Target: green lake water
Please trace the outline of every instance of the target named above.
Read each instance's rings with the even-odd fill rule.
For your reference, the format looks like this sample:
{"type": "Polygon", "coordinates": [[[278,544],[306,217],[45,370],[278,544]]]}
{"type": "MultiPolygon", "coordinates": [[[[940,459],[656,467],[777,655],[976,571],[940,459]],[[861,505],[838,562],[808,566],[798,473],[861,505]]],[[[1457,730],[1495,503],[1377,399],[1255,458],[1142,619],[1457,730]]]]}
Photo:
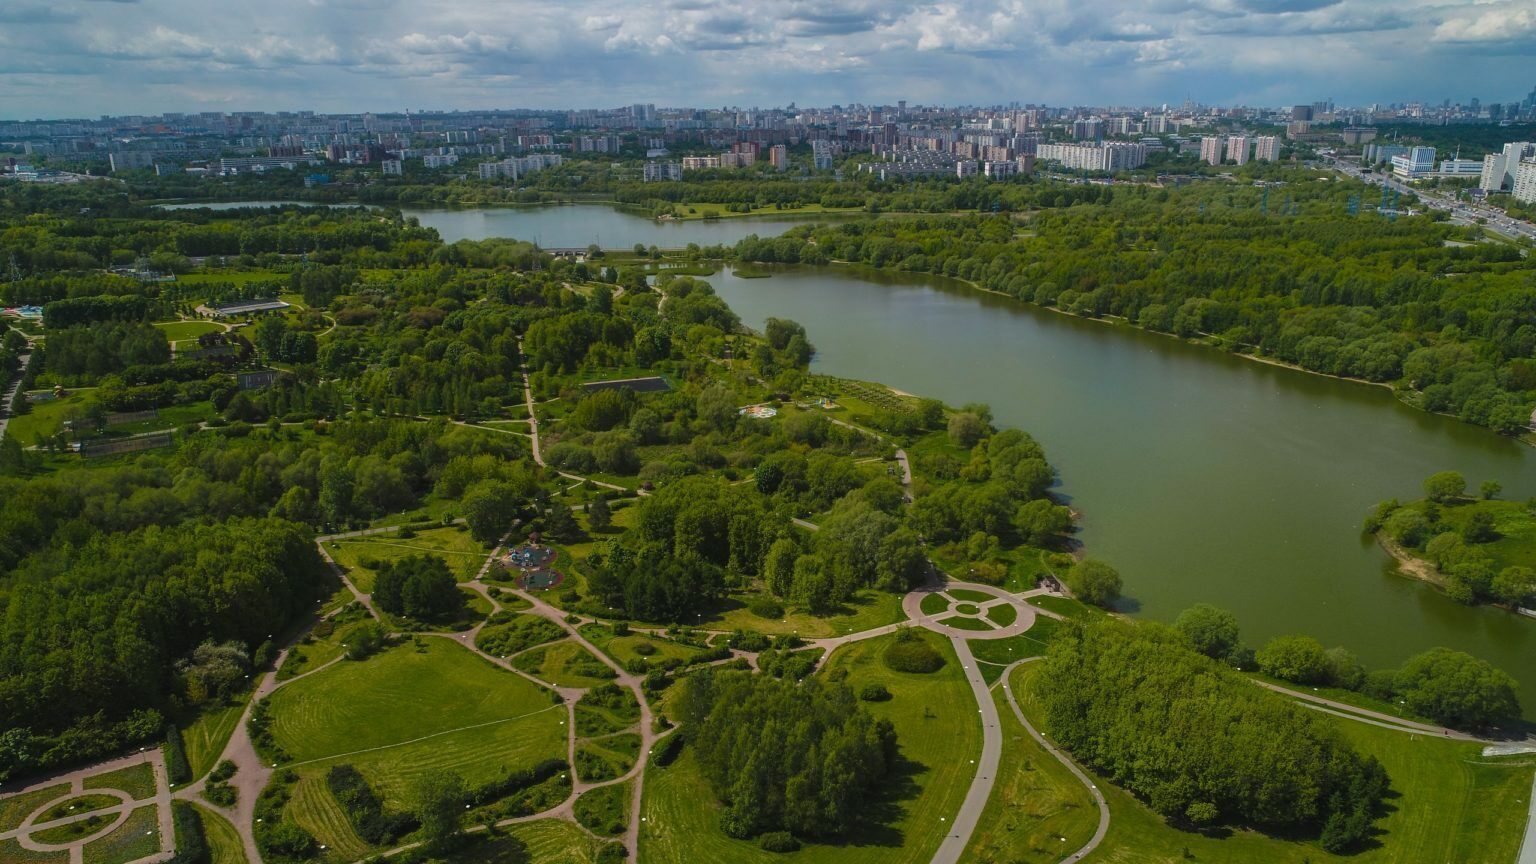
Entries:
{"type": "Polygon", "coordinates": [[[1395,574],[1393,562],[1359,527],[1368,507],[1385,497],[1416,498],[1423,478],[1436,470],[1459,469],[1471,482],[1499,478],[1511,499],[1536,495],[1536,449],[1482,429],[1410,408],[1381,388],[1274,367],[1159,335],[1061,315],[942,280],[837,268],[798,268],[763,279],[741,279],[727,272],[709,280],[746,323],[759,329],[768,315],[802,321],[817,349],[815,372],[873,381],[954,403],[989,402],[999,425],[1023,428],[1039,439],[1062,477],[1058,492],[1083,514],[1080,534],[1088,553],[1114,564],[1125,578],[1126,611],[1166,622],[1197,601],[1234,610],[1250,645],[1286,632],[1310,632],[1330,646],[1345,645],[1372,667],[1396,665],[1417,651],[1442,644],[1479,655],[1521,679],[1527,715],[1536,715],[1536,623],[1498,609],[1461,607],[1430,587],[1395,574]]]}

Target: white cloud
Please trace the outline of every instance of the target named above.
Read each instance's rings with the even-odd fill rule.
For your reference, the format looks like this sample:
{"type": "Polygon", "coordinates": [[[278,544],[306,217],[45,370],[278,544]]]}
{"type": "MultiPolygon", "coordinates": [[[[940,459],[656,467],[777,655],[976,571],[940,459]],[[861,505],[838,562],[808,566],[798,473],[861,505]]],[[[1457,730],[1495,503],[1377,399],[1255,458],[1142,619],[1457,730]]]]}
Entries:
{"type": "Polygon", "coordinates": [[[1529,84],[1511,77],[1510,55],[1536,54],[1536,9],[1531,0],[1393,0],[1141,0],[928,0],[924,3],[877,0],[560,0],[461,0],[429,9],[395,0],[264,0],[259,4],[227,4],[214,16],[197,0],[140,0],[136,3],[0,0],[0,116],[46,115],[61,110],[96,112],[192,109],[186,100],[257,108],[386,109],[394,107],[607,105],[646,100],[662,104],[813,104],[856,100],[1116,102],[1273,100],[1275,105],[1327,96],[1364,101],[1482,97],[1485,101],[1518,99],[1529,84]],[[37,85],[55,75],[59,93],[37,85]]]}

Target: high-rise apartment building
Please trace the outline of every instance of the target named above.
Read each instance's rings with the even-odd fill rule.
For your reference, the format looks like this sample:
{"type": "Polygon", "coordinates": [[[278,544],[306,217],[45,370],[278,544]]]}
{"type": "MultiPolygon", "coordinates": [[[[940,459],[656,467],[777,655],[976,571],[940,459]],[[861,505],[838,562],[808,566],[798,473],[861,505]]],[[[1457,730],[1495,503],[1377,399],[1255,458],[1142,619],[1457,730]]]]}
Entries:
{"type": "Polygon", "coordinates": [[[1536,202],[1536,158],[1527,158],[1520,160],[1514,174],[1514,181],[1512,191],[1512,197],[1517,201],[1530,204],[1536,202]]]}
{"type": "Polygon", "coordinates": [[[1226,159],[1238,165],[1246,164],[1249,160],[1249,139],[1245,136],[1229,136],[1226,142],[1226,159]]]}
{"type": "Polygon", "coordinates": [[[1280,150],[1280,139],[1276,136],[1260,136],[1255,139],[1254,156],[1255,161],[1266,162],[1278,161],[1280,150]]]}
{"type": "Polygon", "coordinates": [[[1490,153],[1484,157],[1478,188],[1490,192],[1509,191],[1513,186],[1516,172],[1522,159],[1536,155],[1536,144],[1529,142],[1512,142],[1505,144],[1499,153],[1490,153]]]}
{"type": "Polygon", "coordinates": [[[1200,159],[1211,165],[1218,165],[1222,163],[1223,155],[1223,142],[1221,138],[1216,136],[1209,136],[1202,139],[1200,143],[1200,159]]]}
{"type": "Polygon", "coordinates": [[[777,170],[781,171],[786,170],[789,166],[789,159],[786,145],[779,144],[771,147],[769,153],[769,160],[772,167],[777,170]]]}

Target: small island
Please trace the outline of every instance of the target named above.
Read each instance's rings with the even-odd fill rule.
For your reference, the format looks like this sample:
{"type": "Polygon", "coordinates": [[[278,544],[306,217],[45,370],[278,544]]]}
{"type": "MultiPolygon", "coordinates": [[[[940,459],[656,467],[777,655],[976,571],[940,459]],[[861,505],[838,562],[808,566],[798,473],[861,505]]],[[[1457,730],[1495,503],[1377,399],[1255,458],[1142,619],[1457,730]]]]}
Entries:
{"type": "Polygon", "coordinates": [[[1364,526],[1399,563],[1403,573],[1437,585],[1457,602],[1497,604],[1536,618],[1536,593],[1536,499],[1519,502],[1498,499],[1503,487],[1494,479],[1481,483],[1478,497],[1469,496],[1467,480],[1456,471],[1439,472],[1424,480],[1425,498],[1404,504],[1394,499],[1380,502],[1368,517],[1364,526]]]}

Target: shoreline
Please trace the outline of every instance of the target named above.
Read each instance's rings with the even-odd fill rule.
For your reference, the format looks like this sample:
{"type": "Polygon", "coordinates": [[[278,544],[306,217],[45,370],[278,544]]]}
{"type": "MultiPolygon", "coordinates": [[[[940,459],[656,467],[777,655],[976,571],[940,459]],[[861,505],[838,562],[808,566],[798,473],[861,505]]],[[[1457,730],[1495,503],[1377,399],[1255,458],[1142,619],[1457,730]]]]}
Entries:
{"type": "Polygon", "coordinates": [[[1373,532],[1373,536],[1377,543],[1396,563],[1396,569],[1405,577],[1430,584],[1443,591],[1444,587],[1444,580],[1432,563],[1410,553],[1395,541],[1384,535],[1381,531],[1373,532]]]}
{"type": "MultiPolygon", "coordinates": [[[[1187,339],[1176,334],[1140,327],[1122,316],[1083,316],[1060,308],[1023,300],[1007,293],[983,287],[970,280],[919,271],[902,271],[885,268],[872,268],[888,272],[910,273],[952,280],[976,291],[1008,299],[1023,305],[1075,319],[1089,321],[1112,327],[1126,327],[1142,333],[1169,338],[1215,350],[1220,347],[1198,339],[1187,339]]],[[[1315,371],[1289,362],[1244,351],[1223,352],[1251,361],[1319,377],[1372,387],[1384,388],[1392,393],[1396,401],[1418,412],[1445,417],[1466,424],[1453,414],[1428,410],[1405,399],[1400,391],[1392,384],[1315,371]]],[[[1501,437],[1508,437],[1527,446],[1536,447],[1536,429],[1529,429],[1521,434],[1504,436],[1488,427],[1466,423],[1501,437]]],[[[871,266],[855,262],[835,261],[829,266],[843,266],[855,268],[871,266]]]]}

